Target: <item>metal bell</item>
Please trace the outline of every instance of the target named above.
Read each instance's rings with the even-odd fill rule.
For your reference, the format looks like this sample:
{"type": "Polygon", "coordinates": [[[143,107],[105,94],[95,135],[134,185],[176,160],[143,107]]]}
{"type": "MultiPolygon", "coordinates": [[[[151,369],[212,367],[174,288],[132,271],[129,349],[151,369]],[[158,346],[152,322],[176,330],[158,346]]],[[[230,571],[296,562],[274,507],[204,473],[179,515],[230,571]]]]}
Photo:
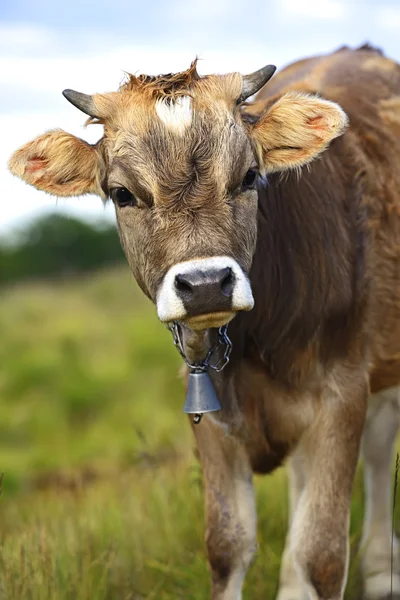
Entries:
{"type": "Polygon", "coordinates": [[[200,370],[192,370],[189,375],[188,385],[187,389],[186,400],[184,407],[184,412],[189,414],[202,415],[203,413],[221,410],[221,406],[210,378],[207,372],[199,369],[200,370]]]}

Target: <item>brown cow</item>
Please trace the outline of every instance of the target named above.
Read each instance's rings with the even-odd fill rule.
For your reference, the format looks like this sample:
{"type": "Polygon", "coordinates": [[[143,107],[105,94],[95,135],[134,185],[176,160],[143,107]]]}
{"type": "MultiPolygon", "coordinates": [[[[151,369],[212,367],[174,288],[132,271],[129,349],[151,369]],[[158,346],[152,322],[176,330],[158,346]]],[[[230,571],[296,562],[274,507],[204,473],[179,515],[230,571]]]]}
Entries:
{"type": "MultiPolygon", "coordinates": [[[[66,90],[67,99],[104,126],[104,137],[93,146],[63,131],[48,132],[18,150],[9,161],[12,172],[39,189],[65,196],[94,193],[114,201],[121,240],[132,270],[141,288],[155,303],[162,322],[179,321],[186,355],[191,361],[201,359],[215,339],[217,328],[227,323],[233,344],[232,360],[224,371],[211,374],[223,409],[205,416],[195,430],[205,481],[207,524],[206,540],[212,575],[213,600],[239,600],[245,573],[256,548],[256,519],[252,480],[253,472],[269,473],[290,455],[291,525],[283,562],[278,600],[342,600],[347,576],[349,510],[352,486],[364,426],[368,394],[372,400],[363,442],[367,490],[363,562],[365,596],[370,600],[386,597],[390,591],[390,466],[399,417],[396,388],[400,378],[400,67],[369,45],[354,51],[345,47],[332,55],[304,60],[287,67],[269,83],[253,105],[245,103],[274,73],[270,66],[252,75],[198,76],[195,63],[184,73],[154,77],[130,77],[118,92],[89,96],[66,90]],[[333,140],[328,150],[299,175],[299,168],[321,154],[333,140]]],[[[394,573],[393,589],[400,594],[400,577],[394,573]]]]}

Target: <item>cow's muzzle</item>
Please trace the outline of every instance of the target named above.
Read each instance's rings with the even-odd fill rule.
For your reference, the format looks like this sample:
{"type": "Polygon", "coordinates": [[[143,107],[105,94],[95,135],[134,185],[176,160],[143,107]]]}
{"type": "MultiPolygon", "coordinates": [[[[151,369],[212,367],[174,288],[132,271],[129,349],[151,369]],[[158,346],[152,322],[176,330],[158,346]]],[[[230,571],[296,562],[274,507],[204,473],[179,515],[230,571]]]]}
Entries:
{"type": "Polygon", "coordinates": [[[160,320],[164,322],[183,321],[190,327],[194,329],[206,329],[212,327],[219,327],[230,321],[238,311],[249,311],[255,305],[248,278],[235,260],[230,257],[221,256],[194,260],[174,265],[167,273],[164,278],[157,297],[157,309],[160,320]]]}

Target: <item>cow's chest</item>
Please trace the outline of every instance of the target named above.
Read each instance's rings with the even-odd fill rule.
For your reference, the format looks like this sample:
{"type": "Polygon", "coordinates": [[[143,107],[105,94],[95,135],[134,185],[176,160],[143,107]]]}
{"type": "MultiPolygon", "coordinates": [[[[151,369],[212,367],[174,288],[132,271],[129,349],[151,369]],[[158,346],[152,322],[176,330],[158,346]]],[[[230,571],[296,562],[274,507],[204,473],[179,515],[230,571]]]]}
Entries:
{"type": "Polygon", "coordinates": [[[221,427],[225,434],[237,437],[246,447],[254,472],[267,473],[278,467],[297,444],[304,433],[315,420],[321,401],[321,388],[319,384],[310,385],[307,390],[297,391],[290,391],[272,381],[267,375],[245,364],[218,389],[224,410],[206,416],[221,427]]]}

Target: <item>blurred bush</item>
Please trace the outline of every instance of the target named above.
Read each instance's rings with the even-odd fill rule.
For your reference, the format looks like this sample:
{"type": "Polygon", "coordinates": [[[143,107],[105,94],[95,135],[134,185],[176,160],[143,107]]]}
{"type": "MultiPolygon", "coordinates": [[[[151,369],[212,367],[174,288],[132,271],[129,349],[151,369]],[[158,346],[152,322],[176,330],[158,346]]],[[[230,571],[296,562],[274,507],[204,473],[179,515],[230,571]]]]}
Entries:
{"type": "Polygon", "coordinates": [[[104,475],[110,469],[117,472],[138,464],[157,464],[192,453],[191,432],[183,412],[184,386],[179,374],[180,358],[174,347],[170,333],[157,319],[153,305],[136,286],[126,265],[102,270],[93,274],[61,281],[20,283],[0,290],[0,473],[4,471],[4,496],[35,484],[36,477],[67,471],[79,472],[88,468],[104,475]]]}
{"type": "Polygon", "coordinates": [[[11,237],[0,242],[0,285],[24,279],[59,277],[91,271],[102,267],[120,262],[124,259],[115,225],[105,222],[90,224],[75,218],[52,213],[41,217],[30,223],[11,237]]]}

